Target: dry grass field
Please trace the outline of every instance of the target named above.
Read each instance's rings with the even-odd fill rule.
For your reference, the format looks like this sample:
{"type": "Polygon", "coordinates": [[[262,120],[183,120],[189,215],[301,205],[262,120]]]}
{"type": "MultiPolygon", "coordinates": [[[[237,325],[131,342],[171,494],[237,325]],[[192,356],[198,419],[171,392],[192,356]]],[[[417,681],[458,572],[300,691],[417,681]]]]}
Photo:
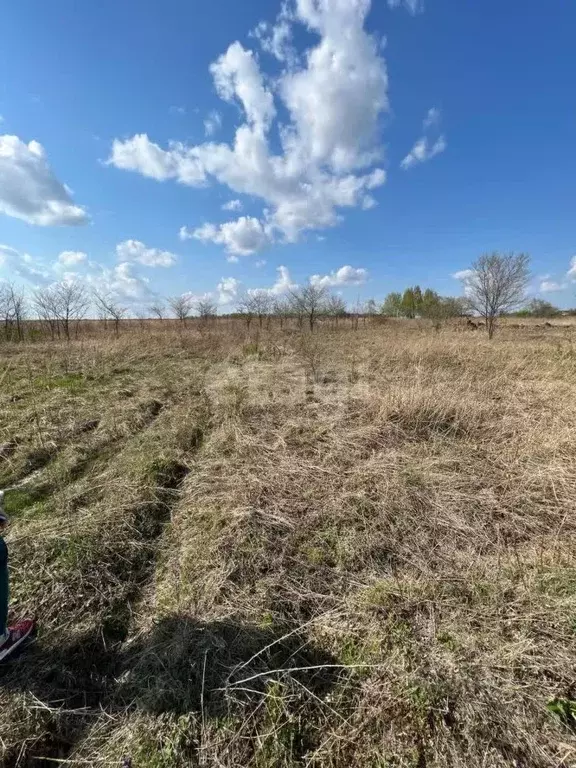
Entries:
{"type": "Polygon", "coordinates": [[[212,766],[230,768],[466,768],[575,766],[576,758],[576,334],[571,327],[504,327],[491,344],[483,333],[454,326],[437,333],[416,321],[320,329],[313,335],[275,328],[246,336],[246,327],[230,323],[210,329],[151,328],[63,343],[3,344],[0,348],[0,487],[7,488],[13,611],[38,617],[38,636],[25,652],[0,667],[0,758],[3,766],[117,766],[128,756],[133,768],[212,766]]]}

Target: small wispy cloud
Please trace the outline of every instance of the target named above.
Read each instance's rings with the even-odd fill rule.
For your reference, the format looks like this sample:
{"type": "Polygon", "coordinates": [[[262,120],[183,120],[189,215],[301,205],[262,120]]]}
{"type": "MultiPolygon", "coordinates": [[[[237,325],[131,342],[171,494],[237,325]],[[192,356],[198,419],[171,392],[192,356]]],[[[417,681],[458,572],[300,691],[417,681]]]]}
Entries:
{"type": "Polygon", "coordinates": [[[423,135],[415,143],[410,151],[403,159],[400,164],[400,167],[407,170],[419,164],[426,162],[445,151],[447,147],[447,142],[444,134],[439,133],[442,116],[440,108],[432,107],[428,111],[426,116],[423,121],[423,135]]]}
{"type": "Polygon", "coordinates": [[[567,286],[568,284],[552,280],[542,280],[539,287],[539,291],[545,293],[563,291],[567,286]]]}
{"type": "Polygon", "coordinates": [[[213,109],[209,114],[204,121],[205,134],[208,138],[213,135],[220,129],[222,122],[222,118],[219,112],[213,109]]]}
{"type": "Polygon", "coordinates": [[[423,0],[388,0],[388,6],[393,9],[400,7],[405,7],[413,16],[420,12],[424,11],[424,4],[423,0]]]}
{"type": "Polygon", "coordinates": [[[427,137],[423,137],[417,141],[409,153],[401,162],[401,167],[405,170],[409,169],[420,163],[424,163],[445,151],[447,144],[446,140],[444,136],[440,136],[433,145],[430,143],[427,137]]]}
{"type": "Polygon", "coordinates": [[[238,199],[233,199],[222,205],[222,210],[227,211],[238,211],[242,210],[242,202],[238,199]]]}
{"type": "Polygon", "coordinates": [[[424,121],[423,122],[423,127],[425,130],[439,124],[441,119],[441,110],[436,107],[430,108],[424,121]]]}

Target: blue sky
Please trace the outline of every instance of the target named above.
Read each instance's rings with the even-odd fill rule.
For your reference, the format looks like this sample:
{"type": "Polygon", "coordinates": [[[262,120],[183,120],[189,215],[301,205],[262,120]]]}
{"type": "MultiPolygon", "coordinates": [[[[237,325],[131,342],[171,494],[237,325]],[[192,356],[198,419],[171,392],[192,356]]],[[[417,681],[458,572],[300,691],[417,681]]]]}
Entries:
{"type": "Polygon", "coordinates": [[[575,305],[576,97],[574,93],[576,6],[563,0],[482,0],[300,0],[276,1],[101,0],[97,3],[20,1],[3,9],[0,38],[0,276],[33,287],[76,277],[136,308],[150,304],[154,295],[211,294],[225,312],[245,290],[263,288],[279,296],[286,287],[312,278],[341,292],[346,299],[377,297],[414,283],[456,295],[462,287],[452,276],[486,250],[523,251],[532,254],[533,290],[563,306],[575,305]]]}

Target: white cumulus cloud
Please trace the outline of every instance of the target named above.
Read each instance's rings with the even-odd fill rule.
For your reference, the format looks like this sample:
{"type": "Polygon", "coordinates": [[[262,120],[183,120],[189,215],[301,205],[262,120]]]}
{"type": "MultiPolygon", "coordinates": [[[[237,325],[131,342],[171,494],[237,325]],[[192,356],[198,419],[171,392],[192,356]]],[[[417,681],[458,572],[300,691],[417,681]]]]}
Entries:
{"type": "Polygon", "coordinates": [[[454,272],[452,275],[453,278],[464,282],[470,279],[474,274],[474,270],[470,269],[465,269],[454,272]]]}
{"type": "Polygon", "coordinates": [[[288,268],[282,265],[277,268],[277,278],[275,282],[271,287],[267,288],[249,289],[247,294],[252,295],[263,293],[273,296],[281,296],[289,291],[298,287],[291,277],[288,268]]]}
{"type": "Polygon", "coordinates": [[[53,277],[45,267],[26,253],[22,253],[17,250],[6,245],[0,244],[0,277],[4,273],[9,280],[15,277],[22,279],[29,283],[34,287],[38,287],[46,285],[53,281],[53,277]]]}
{"type": "Polygon", "coordinates": [[[566,276],[572,281],[576,281],[576,255],[573,255],[570,261],[570,266],[566,276]]]}
{"type": "Polygon", "coordinates": [[[275,57],[278,61],[283,62],[290,66],[295,66],[297,61],[297,55],[292,43],[292,15],[285,4],[274,25],[264,21],[259,22],[252,34],[259,42],[263,50],[275,57]]]}
{"type": "Polygon", "coordinates": [[[270,241],[270,237],[262,223],[254,217],[241,216],[237,220],[218,225],[207,223],[192,231],[182,228],[180,236],[184,239],[193,238],[205,242],[212,242],[224,246],[229,253],[235,255],[250,255],[257,252],[266,246],[270,241]]]}
{"type": "Polygon", "coordinates": [[[243,46],[237,41],[230,45],[228,49],[210,68],[218,94],[224,100],[230,102],[237,101],[242,108],[249,123],[257,130],[263,130],[269,126],[275,115],[274,101],[271,91],[264,86],[263,79],[257,62],[252,52],[243,48],[243,46]]]}
{"type": "Polygon", "coordinates": [[[388,107],[386,70],[375,40],[364,31],[364,22],[370,7],[369,0],[355,0],[351,3],[340,0],[298,0],[296,11],[297,17],[307,28],[320,36],[319,44],[307,52],[306,67],[285,74],[281,81],[280,90],[283,100],[291,113],[292,125],[285,135],[285,145],[290,151],[295,143],[298,150],[305,151],[311,161],[321,166],[326,164],[339,173],[366,166],[379,157],[377,142],[378,117],[388,107]]]}
{"type": "Polygon", "coordinates": [[[150,141],[146,134],[138,134],[125,141],[114,139],[110,157],[106,163],[124,170],[136,171],[145,176],[160,181],[173,179],[184,185],[193,186],[200,186],[205,183],[206,177],[203,166],[193,149],[188,148],[180,142],[171,143],[168,150],[163,150],[156,144],[150,141]]]}
{"type": "Polygon", "coordinates": [[[177,256],[173,253],[155,248],[149,248],[140,241],[130,239],[117,244],[116,249],[116,253],[120,262],[136,262],[149,267],[171,267],[177,262],[177,256]]]}
{"type": "Polygon", "coordinates": [[[261,218],[201,228],[201,238],[220,242],[232,253],[252,253],[268,241],[295,242],[303,231],[335,226],[341,219],[341,209],[374,205],[370,192],[386,181],[385,171],[375,166],[382,152],[379,133],[381,115],[388,109],[387,72],[378,41],[364,27],[371,0],[295,0],[287,4],[274,27],[260,29],[282,62],[281,72],[272,84],[263,74],[255,54],[234,41],[210,68],[219,97],[237,104],[245,116],[230,144],[209,141],[192,147],[175,141],[163,149],[143,134],[114,142],[108,163],[161,181],[171,179],[196,187],[211,179],[229,188],[233,193],[249,195],[262,201],[264,208],[261,218]],[[286,46],[296,25],[304,26],[315,39],[298,64],[292,56],[288,62],[286,46]],[[276,98],[282,103],[281,120],[276,107],[276,98]],[[276,150],[276,131],[280,138],[280,150],[276,150]],[[274,125],[273,148],[269,135],[274,125]]]}
{"type": "Polygon", "coordinates": [[[147,279],[136,272],[137,264],[129,262],[122,262],[110,268],[99,263],[89,260],[84,252],[76,251],[65,251],[60,253],[56,261],[47,267],[42,261],[26,253],[22,253],[6,245],[0,245],[0,281],[5,274],[7,279],[20,279],[34,289],[52,285],[56,281],[68,282],[77,281],[85,285],[88,290],[94,289],[113,298],[134,309],[154,296],[147,279]]]}
{"type": "Polygon", "coordinates": [[[89,272],[83,275],[76,274],[70,275],[75,279],[82,281],[89,287],[118,301],[123,302],[135,308],[139,302],[150,298],[153,294],[149,286],[149,280],[136,273],[134,263],[123,262],[111,268],[98,264],[91,264],[89,272]]]}
{"type": "Polygon", "coordinates": [[[79,251],[62,251],[58,256],[58,264],[66,266],[71,266],[86,262],[88,257],[86,253],[79,251]]]}
{"type": "Polygon", "coordinates": [[[312,275],[310,278],[310,283],[315,286],[325,288],[340,286],[360,285],[366,281],[368,274],[367,270],[362,268],[354,268],[348,264],[326,275],[312,275]]]}
{"type": "Polygon", "coordinates": [[[453,279],[455,279],[461,282],[464,296],[469,297],[472,292],[472,287],[471,282],[476,272],[472,269],[468,268],[461,270],[457,271],[451,275],[453,279]]]}
{"type": "Polygon", "coordinates": [[[271,289],[270,292],[275,295],[280,295],[297,287],[297,284],[292,281],[289,271],[286,267],[281,265],[277,269],[278,277],[271,289]]]}
{"type": "Polygon", "coordinates": [[[30,224],[42,226],[67,225],[78,225],[87,223],[88,216],[84,208],[73,203],[71,192],[55,175],[47,160],[43,146],[36,141],[31,141],[27,144],[18,137],[11,135],[1,135],[0,140],[0,213],[23,220],[30,224]]]}
{"type": "Polygon", "coordinates": [[[232,303],[236,300],[241,285],[240,281],[233,277],[229,277],[227,278],[222,278],[217,287],[218,303],[221,305],[226,305],[232,303]]]}

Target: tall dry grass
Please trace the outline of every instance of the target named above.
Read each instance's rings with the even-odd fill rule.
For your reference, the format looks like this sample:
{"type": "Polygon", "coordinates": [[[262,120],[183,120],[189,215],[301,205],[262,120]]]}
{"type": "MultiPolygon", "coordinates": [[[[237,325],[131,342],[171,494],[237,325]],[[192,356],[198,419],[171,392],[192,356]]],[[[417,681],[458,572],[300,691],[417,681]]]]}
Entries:
{"type": "Polygon", "coordinates": [[[576,638],[575,502],[576,408],[573,392],[576,368],[571,328],[504,328],[493,344],[480,333],[448,328],[437,334],[421,323],[396,323],[321,330],[313,335],[262,329],[248,339],[242,325],[201,331],[156,330],[136,337],[4,349],[0,473],[14,520],[10,534],[15,610],[39,615],[37,643],[0,671],[0,746],[5,765],[117,765],[128,754],[135,768],[201,765],[259,767],[348,766],[568,766],[576,763],[573,714],[576,638]]]}

